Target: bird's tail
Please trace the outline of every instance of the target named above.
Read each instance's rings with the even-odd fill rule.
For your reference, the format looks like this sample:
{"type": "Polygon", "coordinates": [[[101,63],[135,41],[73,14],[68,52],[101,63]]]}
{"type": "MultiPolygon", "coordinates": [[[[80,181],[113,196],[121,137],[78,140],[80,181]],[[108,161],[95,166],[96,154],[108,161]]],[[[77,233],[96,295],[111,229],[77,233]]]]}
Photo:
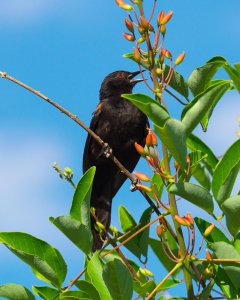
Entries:
{"type": "MultiPolygon", "coordinates": [[[[95,215],[96,215],[99,222],[104,225],[105,229],[108,230],[111,220],[111,213],[112,199],[110,199],[104,195],[101,196],[96,198],[92,196],[91,203],[91,207],[92,205],[95,209],[95,215]]],[[[93,243],[92,250],[93,252],[102,248],[103,242],[106,238],[106,236],[104,232],[100,235],[98,230],[96,228],[96,222],[92,217],[91,221],[92,223],[92,227],[93,243]]]]}

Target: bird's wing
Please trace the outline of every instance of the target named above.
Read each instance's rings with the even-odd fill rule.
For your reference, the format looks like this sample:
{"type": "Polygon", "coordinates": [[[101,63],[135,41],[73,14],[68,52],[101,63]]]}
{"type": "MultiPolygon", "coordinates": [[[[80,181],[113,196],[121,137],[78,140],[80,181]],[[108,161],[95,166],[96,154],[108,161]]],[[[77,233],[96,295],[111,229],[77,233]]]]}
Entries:
{"type": "MultiPolygon", "coordinates": [[[[88,134],[87,139],[85,145],[83,157],[83,172],[85,173],[92,165],[91,157],[90,152],[90,146],[92,142],[93,138],[90,134],[88,134]]],[[[101,114],[101,107],[102,103],[101,101],[97,107],[95,112],[93,112],[93,116],[89,127],[91,130],[95,132],[96,129],[98,124],[99,118],[101,114]]]]}

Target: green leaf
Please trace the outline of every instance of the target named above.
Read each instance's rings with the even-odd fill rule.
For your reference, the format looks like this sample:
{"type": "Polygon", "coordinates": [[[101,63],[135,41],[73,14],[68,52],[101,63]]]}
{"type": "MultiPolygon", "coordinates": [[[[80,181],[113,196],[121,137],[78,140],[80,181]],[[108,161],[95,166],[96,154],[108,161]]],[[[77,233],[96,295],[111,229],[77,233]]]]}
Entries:
{"type": "Polygon", "coordinates": [[[140,297],[145,298],[146,294],[151,292],[156,286],[156,285],[154,281],[155,280],[150,280],[144,283],[139,282],[141,281],[134,280],[133,282],[133,286],[134,290],[138,293],[140,297]]]}
{"type": "Polygon", "coordinates": [[[57,297],[60,293],[59,291],[48,286],[33,286],[32,288],[35,294],[36,294],[42,298],[45,299],[60,299],[57,297]]]}
{"type": "Polygon", "coordinates": [[[233,80],[234,84],[236,87],[239,93],[240,93],[240,76],[239,71],[230,65],[228,64],[227,63],[224,67],[225,71],[228,73],[229,77],[233,80]]]}
{"type": "MultiPolygon", "coordinates": [[[[167,271],[171,271],[176,264],[167,257],[162,247],[160,240],[159,240],[151,238],[149,239],[149,243],[153,251],[159,260],[167,271]]],[[[178,248],[175,241],[171,236],[172,235],[168,234],[168,242],[171,249],[176,256],[178,255],[178,248]]],[[[179,271],[176,271],[176,275],[178,272],[179,271]]]]}
{"type": "MultiPolygon", "coordinates": [[[[183,76],[179,73],[174,70],[172,78],[169,85],[170,85],[171,89],[172,88],[183,96],[188,100],[188,96],[189,94],[188,89],[188,85],[186,81],[185,81],[183,76]]],[[[163,67],[163,69],[165,77],[165,79],[168,74],[170,69],[170,67],[169,66],[164,64],[163,67]]]]}
{"type": "Polygon", "coordinates": [[[222,80],[222,81],[212,86],[211,86],[198,95],[186,106],[185,107],[182,112],[182,123],[186,126],[186,130],[189,135],[200,122],[204,117],[205,115],[210,113],[213,106],[215,106],[217,102],[222,96],[230,87],[231,82],[230,81],[222,80]]]}
{"type": "Polygon", "coordinates": [[[168,113],[164,107],[159,104],[159,103],[148,96],[147,95],[135,93],[136,94],[122,94],[121,96],[125,98],[135,105],[135,106],[148,116],[154,123],[161,127],[164,126],[165,123],[170,117],[168,113]]]}
{"type": "Polygon", "coordinates": [[[200,161],[198,165],[197,165],[192,168],[191,169],[191,173],[198,182],[205,188],[209,191],[211,187],[211,183],[210,172],[212,171],[208,169],[210,168],[205,162],[201,161],[200,161]]]}
{"type": "MultiPolygon", "coordinates": [[[[218,259],[240,259],[240,255],[234,247],[228,243],[222,242],[218,242],[211,244],[209,247],[214,253],[218,259]]],[[[239,263],[232,262],[230,263],[222,263],[222,266],[228,276],[236,289],[239,290],[240,288],[240,280],[239,282],[240,274],[240,267],[239,263]]]]}
{"type": "Polygon", "coordinates": [[[81,250],[87,255],[91,252],[92,244],[93,240],[92,236],[91,231],[86,225],[82,224],[77,220],[70,216],[60,216],[56,218],[50,217],[50,221],[61,231],[81,250]]]}
{"type": "MultiPolygon", "coordinates": [[[[228,243],[229,243],[229,241],[223,232],[215,226],[213,230],[205,239],[209,244],[222,241],[228,243]]],[[[194,219],[195,223],[197,226],[202,235],[205,231],[212,223],[209,222],[203,219],[196,217],[194,219]]]]}
{"type": "Polygon", "coordinates": [[[237,175],[240,167],[240,139],[231,145],[217,165],[213,175],[212,184],[212,191],[215,198],[220,206],[230,195],[237,175]]]}
{"type": "Polygon", "coordinates": [[[103,279],[103,266],[98,256],[99,255],[96,251],[91,258],[87,265],[87,273],[90,280],[89,282],[92,283],[98,292],[100,296],[101,300],[112,300],[112,298],[106,285],[103,279]]]}
{"type": "Polygon", "coordinates": [[[225,271],[220,267],[218,267],[214,279],[216,283],[222,291],[228,300],[229,299],[237,299],[237,292],[234,288],[232,283],[230,279],[227,275],[225,271]]]}
{"type": "MultiPolygon", "coordinates": [[[[141,250],[142,255],[146,258],[147,258],[148,250],[148,244],[150,227],[149,227],[145,229],[145,230],[138,234],[139,244],[139,246],[141,250]]],[[[139,223],[141,224],[138,229],[138,230],[143,227],[150,222],[152,209],[149,206],[143,213],[140,219],[139,223]]]]}
{"type": "Polygon", "coordinates": [[[65,262],[59,251],[47,243],[31,235],[25,233],[19,232],[0,232],[0,242],[4,243],[9,249],[11,251],[27,264],[31,266],[35,274],[39,279],[44,280],[60,288],[65,278],[67,270],[67,267],[65,262]]]}
{"type": "Polygon", "coordinates": [[[202,66],[196,68],[191,74],[188,80],[188,85],[193,95],[195,96],[199,94],[203,91],[204,91],[206,87],[216,73],[218,69],[224,65],[227,61],[222,57],[215,57],[202,66]]]}
{"type": "Polygon", "coordinates": [[[134,219],[127,209],[122,205],[120,205],[119,208],[119,216],[121,227],[124,233],[128,232],[131,229],[137,225],[136,221],[134,219]]]}
{"type": "Polygon", "coordinates": [[[109,290],[113,300],[131,300],[132,298],[133,290],[132,281],[132,277],[129,270],[128,269],[119,259],[113,259],[115,260],[109,262],[104,266],[103,271],[103,278],[109,290]]]}
{"type": "Polygon", "coordinates": [[[225,214],[226,218],[226,223],[229,230],[232,235],[235,236],[238,232],[240,229],[240,196],[238,195],[229,198],[222,203],[222,209],[225,214]]]}
{"type": "Polygon", "coordinates": [[[22,286],[23,285],[8,283],[10,284],[6,284],[0,285],[0,297],[12,300],[34,300],[35,298],[34,296],[26,287],[22,286]]]}
{"type": "Polygon", "coordinates": [[[167,189],[169,193],[175,194],[185,199],[199,207],[210,213],[212,213],[214,208],[213,201],[211,194],[204,188],[194,184],[186,182],[183,182],[179,183],[171,184],[167,189]]]}
{"type": "Polygon", "coordinates": [[[77,220],[88,227],[89,228],[91,228],[90,215],[89,210],[90,212],[90,202],[92,186],[93,181],[96,170],[96,166],[95,168],[94,166],[87,170],[78,183],[77,187],[74,194],[72,204],[70,211],[70,215],[77,220]]]}
{"type": "Polygon", "coordinates": [[[200,300],[204,300],[209,299],[209,296],[212,290],[215,283],[215,282],[212,278],[212,281],[211,279],[205,288],[204,286],[204,288],[199,296],[198,300],[199,299],[200,300]]]}
{"type": "Polygon", "coordinates": [[[74,291],[66,290],[68,291],[63,291],[63,293],[61,293],[59,298],[57,299],[72,300],[94,300],[96,299],[89,298],[86,294],[81,291],[74,291]]]}
{"type": "Polygon", "coordinates": [[[94,285],[89,282],[85,280],[80,280],[75,283],[75,285],[76,287],[83,292],[88,295],[89,298],[95,300],[101,300],[98,292],[94,286],[94,285]]]}
{"type": "Polygon", "coordinates": [[[163,143],[169,150],[180,166],[184,169],[185,169],[186,165],[186,157],[187,153],[186,140],[186,132],[185,127],[183,123],[175,119],[170,118],[166,122],[163,128],[159,127],[155,124],[154,125],[154,130],[163,143]]]}
{"type": "Polygon", "coordinates": [[[154,186],[155,190],[156,193],[159,199],[161,199],[164,186],[164,184],[161,176],[155,173],[154,173],[151,179],[151,185],[154,186]]]}
{"type": "Polygon", "coordinates": [[[193,151],[199,150],[206,154],[207,154],[206,160],[208,164],[209,164],[211,168],[215,168],[218,162],[218,160],[214,153],[212,151],[203,141],[193,134],[190,134],[187,139],[187,147],[193,151]]]}

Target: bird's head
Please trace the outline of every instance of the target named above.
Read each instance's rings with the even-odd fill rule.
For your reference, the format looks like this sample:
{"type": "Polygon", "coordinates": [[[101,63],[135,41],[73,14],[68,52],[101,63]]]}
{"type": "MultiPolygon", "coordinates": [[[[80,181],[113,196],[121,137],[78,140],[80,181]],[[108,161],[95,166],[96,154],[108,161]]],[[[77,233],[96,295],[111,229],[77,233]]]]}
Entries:
{"type": "Polygon", "coordinates": [[[135,79],[135,75],[136,76],[141,73],[140,72],[140,71],[133,72],[123,71],[116,71],[106,76],[101,85],[100,92],[100,100],[101,100],[114,96],[119,96],[122,94],[127,93],[131,93],[133,88],[134,87],[136,83],[143,81],[142,79],[135,79]]]}

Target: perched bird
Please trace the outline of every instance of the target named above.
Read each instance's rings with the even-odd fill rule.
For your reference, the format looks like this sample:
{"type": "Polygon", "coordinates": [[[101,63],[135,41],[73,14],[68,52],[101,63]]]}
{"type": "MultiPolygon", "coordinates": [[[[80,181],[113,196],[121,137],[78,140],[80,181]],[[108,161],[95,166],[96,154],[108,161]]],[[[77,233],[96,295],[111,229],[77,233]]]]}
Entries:
{"type": "MultiPolygon", "coordinates": [[[[136,165],[140,157],[134,146],[135,141],[142,146],[145,144],[145,140],[147,133],[148,121],[146,115],[137,108],[129,101],[121,97],[121,94],[128,93],[132,93],[132,90],[136,83],[143,80],[133,78],[141,72],[116,71],[106,76],[101,85],[100,92],[100,101],[94,113],[91,122],[90,127],[112,150],[113,155],[123,164],[126,169],[132,172],[136,165]]],[[[92,166],[96,166],[96,173],[93,183],[90,206],[95,208],[95,212],[98,219],[105,227],[108,231],[110,224],[112,200],[115,195],[127,178],[113,162],[112,160],[104,155],[102,147],[88,134],[85,146],[83,160],[83,173],[92,166]]],[[[101,248],[103,243],[98,232],[94,227],[95,222],[92,218],[93,245],[92,250],[94,251],[101,248]]]]}

